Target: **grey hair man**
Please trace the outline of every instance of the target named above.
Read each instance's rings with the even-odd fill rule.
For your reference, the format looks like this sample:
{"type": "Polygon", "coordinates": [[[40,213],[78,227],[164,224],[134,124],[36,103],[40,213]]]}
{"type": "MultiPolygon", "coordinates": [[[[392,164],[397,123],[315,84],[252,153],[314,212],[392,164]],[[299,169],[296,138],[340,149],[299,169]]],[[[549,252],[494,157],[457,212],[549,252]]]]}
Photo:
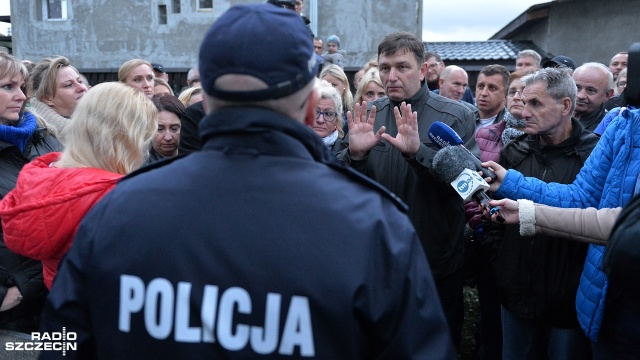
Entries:
{"type": "Polygon", "coordinates": [[[530,49],[520,51],[517,55],[516,60],[516,70],[527,68],[532,68],[539,69],[541,64],[542,59],[540,54],[534,50],[530,49]]]}
{"type": "Polygon", "coordinates": [[[195,67],[190,69],[187,75],[187,85],[188,87],[192,87],[200,85],[201,81],[200,80],[200,73],[198,67],[195,67]]]}
{"type": "Polygon", "coordinates": [[[336,163],[318,135],[309,127],[319,110],[314,86],[318,67],[311,40],[298,13],[268,4],[234,5],[216,20],[204,37],[198,55],[207,112],[199,127],[204,150],[131,176],[100,201],[84,219],[50,293],[42,330],[57,331],[63,326],[76,334],[77,351],[66,354],[94,358],[192,358],[272,359],[312,357],[322,359],[398,358],[453,359],[455,355],[429,266],[403,204],[391,193],[364,177],[336,163]]]}
{"type": "MultiPolygon", "coordinates": [[[[517,225],[497,225],[491,231],[489,241],[499,245],[494,263],[496,267],[496,281],[502,305],[503,345],[503,359],[531,359],[544,357],[546,353],[554,353],[563,358],[572,359],[589,358],[590,343],[578,324],[575,303],[575,297],[589,244],[543,235],[528,237],[521,236],[517,225]]],[[[512,140],[502,150],[499,161],[505,168],[521,171],[524,175],[567,185],[573,181],[598,141],[598,136],[583,128],[579,121],[572,118],[576,96],[576,84],[565,69],[546,68],[522,78],[525,84],[522,94],[524,109],[522,115],[526,121],[525,132],[529,135],[512,140]]]]}
{"type": "Polygon", "coordinates": [[[604,103],[612,97],[614,92],[614,85],[613,76],[611,72],[604,64],[593,62],[580,65],[573,73],[573,78],[577,87],[577,95],[574,116],[579,119],[583,126],[590,131],[594,131],[606,113],[604,103]]]}

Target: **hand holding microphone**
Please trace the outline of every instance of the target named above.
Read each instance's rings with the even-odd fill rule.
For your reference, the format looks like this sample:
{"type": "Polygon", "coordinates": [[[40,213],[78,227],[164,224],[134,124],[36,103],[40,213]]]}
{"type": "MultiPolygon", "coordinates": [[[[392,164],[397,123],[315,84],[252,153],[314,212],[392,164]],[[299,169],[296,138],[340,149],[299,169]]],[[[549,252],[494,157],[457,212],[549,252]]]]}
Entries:
{"type": "Polygon", "coordinates": [[[447,146],[437,152],[434,157],[432,169],[437,178],[441,181],[450,183],[459,196],[466,201],[473,200],[483,205],[489,212],[490,216],[496,215],[498,222],[504,222],[504,218],[500,215],[498,207],[492,207],[488,202],[492,200],[487,196],[486,192],[490,187],[478,173],[469,169],[475,167],[473,161],[469,159],[466,149],[456,146],[447,146]]]}
{"type": "Polygon", "coordinates": [[[449,126],[441,122],[434,122],[430,127],[428,131],[428,135],[431,141],[440,149],[453,146],[461,149],[465,152],[459,152],[460,156],[468,158],[473,163],[469,168],[474,169],[477,171],[482,171],[485,178],[490,178],[489,183],[492,183],[496,176],[494,172],[487,168],[483,167],[479,159],[464,147],[462,138],[449,126]]]}

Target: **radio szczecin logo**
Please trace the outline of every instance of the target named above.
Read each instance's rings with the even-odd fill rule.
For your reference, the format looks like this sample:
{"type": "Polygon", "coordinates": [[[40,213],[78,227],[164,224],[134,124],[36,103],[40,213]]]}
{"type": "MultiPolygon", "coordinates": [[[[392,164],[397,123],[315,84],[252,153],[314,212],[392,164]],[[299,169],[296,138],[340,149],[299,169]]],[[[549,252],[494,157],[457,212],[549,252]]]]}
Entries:
{"type": "Polygon", "coordinates": [[[66,327],[63,327],[61,332],[31,332],[31,341],[21,341],[5,342],[5,351],[61,351],[63,356],[66,356],[66,352],[69,350],[77,350],[77,334],[74,332],[66,332],[66,327]]]}

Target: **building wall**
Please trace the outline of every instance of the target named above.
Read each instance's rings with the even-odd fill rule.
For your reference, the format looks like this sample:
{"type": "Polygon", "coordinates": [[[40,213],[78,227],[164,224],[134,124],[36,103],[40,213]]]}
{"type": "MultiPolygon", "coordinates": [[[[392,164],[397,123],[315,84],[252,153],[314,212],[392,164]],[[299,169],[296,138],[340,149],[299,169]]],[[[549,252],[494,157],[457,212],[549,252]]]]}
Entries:
{"type": "MultiPolygon", "coordinates": [[[[51,55],[63,55],[68,57],[73,65],[80,69],[99,69],[107,72],[116,71],[124,61],[134,58],[141,58],[162,64],[169,70],[183,70],[197,65],[197,55],[201,38],[216,18],[234,4],[263,2],[267,0],[214,0],[213,12],[196,12],[196,0],[180,0],[181,13],[173,13],[171,7],[173,0],[68,0],[68,21],[52,21],[42,20],[42,0],[11,0],[14,53],[18,58],[36,61],[51,55]],[[159,24],[158,4],[167,6],[167,25],[159,24]]],[[[403,1],[401,5],[390,1],[355,1],[323,0],[317,2],[317,36],[326,39],[329,35],[336,34],[341,38],[341,48],[347,51],[346,68],[359,67],[376,54],[377,44],[389,32],[404,30],[420,35],[421,29],[421,0],[403,1]]],[[[305,0],[306,14],[312,11],[305,0]]]]}
{"type": "Polygon", "coordinates": [[[361,0],[351,1],[329,0],[320,0],[318,11],[319,24],[317,36],[324,39],[333,34],[339,35],[341,42],[341,46],[347,53],[345,68],[359,68],[377,55],[377,48],[384,36],[397,31],[406,31],[412,33],[421,38],[422,26],[422,1],[399,1],[379,0],[373,1],[361,0]]]}
{"type": "Polygon", "coordinates": [[[593,0],[569,0],[550,4],[549,17],[529,27],[519,33],[508,38],[515,40],[530,40],[546,51],[555,55],[565,55],[571,57],[579,65],[585,62],[596,61],[607,65],[613,55],[620,51],[627,51],[632,43],[640,41],[640,23],[637,19],[636,10],[640,4],[639,0],[611,0],[607,1],[593,0]]]}
{"type": "Polygon", "coordinates": [[[604,1],[590,0],[560,2],[552,7],[549,19],[550,28],[548,51],[557,54],[564,54],[573,58],[578,65],[591,60],[608,64],[612,56],[620,51],[627,51],[632,43],[640,40],[640,23],[637,19],[637,12],[639,1],[617,0],[604,1]]]}

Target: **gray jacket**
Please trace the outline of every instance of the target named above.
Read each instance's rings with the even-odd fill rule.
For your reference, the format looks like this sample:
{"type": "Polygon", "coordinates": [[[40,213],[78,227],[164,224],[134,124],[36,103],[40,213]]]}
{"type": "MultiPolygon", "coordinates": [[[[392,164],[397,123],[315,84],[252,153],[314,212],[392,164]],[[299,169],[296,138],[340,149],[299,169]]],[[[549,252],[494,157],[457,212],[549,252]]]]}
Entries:
{"type": "MultiPolygon", "coordinates": [[[[431,173],[431,166],[433,158],[438,149],[428,138],[428,128],[436,121],[443,122],[455,130],[463,140],[467,149],[475,146],[475,118],[470,110],[459,102],[442,97],[429,91],[425,84],[413,97],[405,100],[418,115],[418,127],[421,143],[420,149],[414,158],[407,158],[389,143],[383,140],[369,152],[363,160],[356,161],[350,158],[347,147],[337,157],[355,169],[380,183],[398,196],[409,206],[408,214],[420,238],[435,278],[440,278],[453,273],[461,268],[463,263],[463,235],[465,220],[462,200],[450,185],[438,181],[431,173]]],[[[397,128],[393,108],[399,105],[385,97],[373,103],[377,109],[374,127],[374,133],[382,126],[386,126],[386,132],[392,136],[397,136],[397,128]]],[[[344,144],[348,146],[348,136],[344,144]]]]}

